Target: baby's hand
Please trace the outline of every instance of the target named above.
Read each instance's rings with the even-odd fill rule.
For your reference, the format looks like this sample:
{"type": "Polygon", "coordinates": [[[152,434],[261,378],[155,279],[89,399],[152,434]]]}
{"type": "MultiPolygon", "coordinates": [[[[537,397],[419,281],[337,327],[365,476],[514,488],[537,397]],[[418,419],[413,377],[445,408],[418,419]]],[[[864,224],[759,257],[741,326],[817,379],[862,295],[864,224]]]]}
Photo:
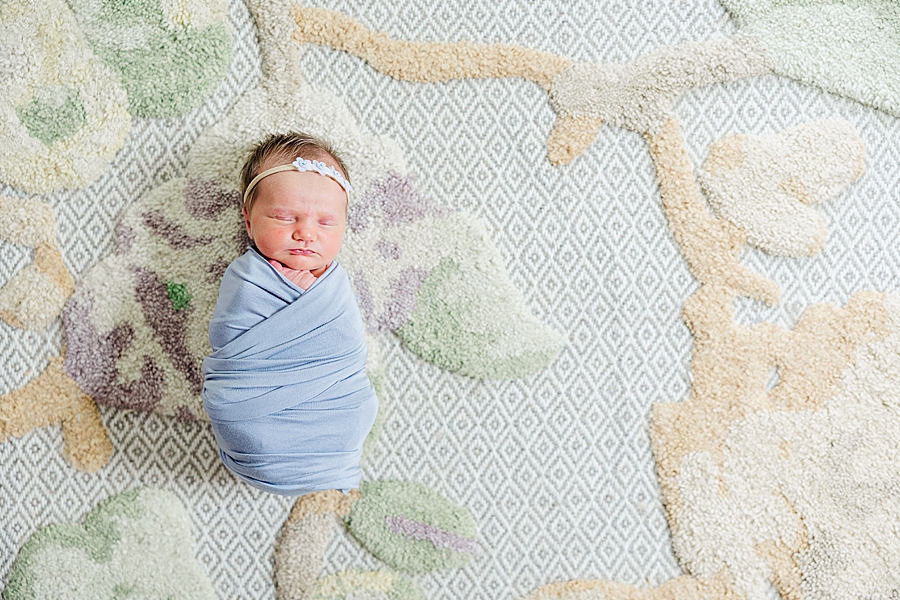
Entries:
{"type": "Polygon", "coordinates": [[[292,269],[275,260],[267,261],[280,273],[303,290],[308,290],[316,280],[309,270],[298,270],[292,269]]]}

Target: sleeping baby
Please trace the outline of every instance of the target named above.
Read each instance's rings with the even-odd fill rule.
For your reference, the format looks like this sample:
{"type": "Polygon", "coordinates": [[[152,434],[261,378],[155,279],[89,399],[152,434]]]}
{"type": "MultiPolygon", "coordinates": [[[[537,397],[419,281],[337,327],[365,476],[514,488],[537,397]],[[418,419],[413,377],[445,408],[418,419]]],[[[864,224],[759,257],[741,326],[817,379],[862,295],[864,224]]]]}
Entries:
{"type": "Polygon", "coordinates": [[[358,304],[347,273],[336,261],[346,225],[350,184],[343,163],[328,144],[306,134],[271,135],[254,148],[242,169],[243,214],[252,247],[229,265],[223,277],[208,334],[213,353],[203,361],[204,384],[202,396],[224,464],[242,480],[264,491],[293,496],[329,489],[348,491],[358,485],[363,441],[374,423],[378,401],[365,371],[367,349],[358,304]]]}

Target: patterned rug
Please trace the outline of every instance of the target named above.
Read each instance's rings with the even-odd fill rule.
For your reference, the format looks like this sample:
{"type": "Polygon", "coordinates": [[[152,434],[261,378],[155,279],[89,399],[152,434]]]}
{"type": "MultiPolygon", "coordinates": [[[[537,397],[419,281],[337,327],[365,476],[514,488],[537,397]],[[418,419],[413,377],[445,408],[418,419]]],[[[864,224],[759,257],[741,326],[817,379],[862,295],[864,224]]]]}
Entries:
{"type": "Polygon", "coordinates": [[[900,145],[900,9],[893,0],[736,0],[532,2],[394,3],[180,0],[12,0],[0,8],[0,348],[0,549],[3,599],[114,597],[390,599],[799,599],[890,598],[900,590],[900,287],[900,145]],[[317,494],[294,501],[249,489],[222,468],[198,398],[207,329],[221,272],[245,245],[237,201],[238,169],[245,149],[266,133],[291,129],[322,135],[344,150],[355,189],[341,261],[351,275],[369,333],[369,373],[381,400],[380,416],[367,442],[360,490],[317,494]]]}

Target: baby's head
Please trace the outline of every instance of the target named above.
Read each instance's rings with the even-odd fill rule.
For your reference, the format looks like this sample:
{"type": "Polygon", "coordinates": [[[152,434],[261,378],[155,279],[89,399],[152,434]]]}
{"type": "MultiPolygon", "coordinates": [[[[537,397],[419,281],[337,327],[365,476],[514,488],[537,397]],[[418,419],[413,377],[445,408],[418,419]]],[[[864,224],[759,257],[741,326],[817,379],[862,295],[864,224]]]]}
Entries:
{"type": "Polygon", "coordinates": [[[262,255],[294,270],[308,270],[315,276],[321,275],[334,259],[340,249],[347,218],[349,183],[346,167],[331,146],[318,138],[302,133],[273,134],[256,145],[244,163],[241,174],[243,201],[242,212],[250,239],[262,255]]]}

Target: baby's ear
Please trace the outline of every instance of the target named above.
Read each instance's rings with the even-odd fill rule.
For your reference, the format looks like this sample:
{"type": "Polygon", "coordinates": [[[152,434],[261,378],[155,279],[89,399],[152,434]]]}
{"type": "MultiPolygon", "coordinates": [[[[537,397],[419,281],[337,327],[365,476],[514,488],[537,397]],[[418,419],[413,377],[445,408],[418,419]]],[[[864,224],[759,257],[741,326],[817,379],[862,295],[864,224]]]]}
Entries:
{"type": "Polygon", "coordinates": [[[252,236],[251,229],[248,212],[246,208],[242,208],[242,215],[244,219],[246,229],[251,241],[252,241],[252,236]]]}

